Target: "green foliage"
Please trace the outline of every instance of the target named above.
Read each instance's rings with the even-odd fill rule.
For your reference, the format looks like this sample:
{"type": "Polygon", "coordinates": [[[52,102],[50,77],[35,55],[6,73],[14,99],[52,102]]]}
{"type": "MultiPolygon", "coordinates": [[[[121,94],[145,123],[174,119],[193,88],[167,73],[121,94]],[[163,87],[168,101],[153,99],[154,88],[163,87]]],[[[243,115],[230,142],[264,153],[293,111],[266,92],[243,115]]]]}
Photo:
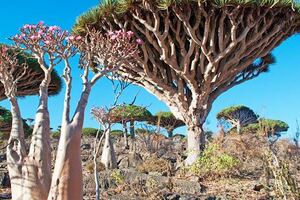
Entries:
{"type": "MultiPolygon", "coordinates": [[[[97,135],[98,129],[94,128],[83,128],[82,131],[82,135],[85,136],[92,137],[96,137],[97,135]]],[[[99,135],[102,135],[103,131],[101,129],[99,135]]]]}
{"type": "Polygon", "coordinates": [[[135,105],[123,105],[113,108],[110,112],[110,120],[113,122],[120,122],[125,121],[123,122],[134,121],[145,121],[153,116],[152,115],[145,107],[143,107],[135,105]]]}
{"type": "Polygon", "coordinates": [[[277,120],[269,119],[262,118],[258,120],[258,123],[250,124],[243,128],[243,132],[261,133],[269,137],[273,135],[278,134],[281,132],[285,132],[287,131],[289,127],[288,124],[280,120],[277,120]]]}
{"type": "Polygon", "coordinates": [[[59,132],[61,131],[53,131],[51,134],[52,137],[58,139],[59,138],[61,133],[59,132]]]}
{"type": "Polygon", "coordinates": [[[229,154],[220,152],[219,149],[218,145],[214,144],[212,144],[205,149],[203,153],[194,164],[189,167],[189,171],[193,174],[203,177],[213,176],[217,175],[220,176],[224,175],[229,174],[235,169],[236,169],[239,163],[239,160],[229,154]]]}
{"type": "Polygon", "coordinates": [[[258,117],[254,112],[253,110],[248,107],[247,107],[243,105],[239,105],[237,106],[232,106],[224,109],[220,111],[217,115],[217,119],[220,120],[222,118],[226,119],[231,118],[237,113],[247,112],[251,113],[251,115],[257,118],[258,117]]]}
{"type": "MultiPolygon", "coordinates": [[[[1,131],[0,138],[3,139],[8,139],[10,134],[11,127],[12,121],[12,116],[10,111],[5,108],[0,106],[0,133],[1,131]]],[[[25,137],[29,137],[32,133],[32,128],[27,124],[25,120],[23,120],[23,126],[25,137]]]]}
{"type": "Polygon", "coordinates": [[[210,3],[212,5],[218,7],[222,7],[230,5],[257,6],[265,6],[274,8],[275,7],[289,7],[299,12],[299,5],[296,1],[292,0],[212,0],[210,1],[202,0],[155,0],[151,1],[137,0],[103,0],[98,6],[91,9],[79,17],[77,19],[73,29],[74,32],[79,33],[85,32],[86,25],[95,25],[102,18],[109,18],[113,15],[122,15],[127,12],[134,8],[141,7],[145,7],[145,1],[158,9],[166,10],[173,5],[178,5],[183,6],[186,4],[196,2],[210,3]]]}
{"type": "Polygon", "coordinates": [[[12,121],[12,116],[10,111],[5,108],[1,106],[0,107],[0,125],[3,123],[7,123],[12,121]]]}
{"type": "Polygon", "coordinates": [[[115,171],[114,169],[110,175],[110,178],[114,181],[116,185],[120,185],[124,184],[125,180],[125,177],[122,175],[121,170],[116,169],[115,171]]]}
{"type": "MultiPolygon", "coordinates": [[[[21,51],[22,50],[13,49],[13,51],[15,51],[19,53],[17,57],[18,60],[20,65],[26,62],[28,66],[29,69],[26,71],[30,71],[30,73],[34,73],[36,74],[32,76],[37,76],[37,74],[41,74],[43,77],[43,72],[38,63],[37,59],[33,58],[33,56],[28,53],[21,51]]],[[[62,81],[60,77],[56,71],[54,70],[51,74],[51,83],[49,89],[49,95],[56,95],[61,91],[62,87],[62,81]]],[[[28,84],[28,88],[33,87],[39,87],[39,84],[33,83],[35,84],[29,85],[28,84]]],[[[38,92],[34,93],[27,94],[30,95],[34,95],[38,93],[38,92]]],[[[27,80],[22,80],[22,79],[18,82],[24,82],[27,80]]],[[[2,90],[2,85],[0,85],[0,90],[2,90]]],[[[0,47],[4,45],[0,43],[0,47]]]]}
{"type": "Polygon", "coordinates": [[[175,116],[171,113],[173,112],[166,112],[160,111],[162,112],[157,112],[155,115],[155,116],[163,118],[175,118],[175,116]]]}
{"type": "Polygon", "coordinates": [[[121,130],[112,130],[110,133],[112,137],[122,137],[123,135],[123,131],[121,130]]]}

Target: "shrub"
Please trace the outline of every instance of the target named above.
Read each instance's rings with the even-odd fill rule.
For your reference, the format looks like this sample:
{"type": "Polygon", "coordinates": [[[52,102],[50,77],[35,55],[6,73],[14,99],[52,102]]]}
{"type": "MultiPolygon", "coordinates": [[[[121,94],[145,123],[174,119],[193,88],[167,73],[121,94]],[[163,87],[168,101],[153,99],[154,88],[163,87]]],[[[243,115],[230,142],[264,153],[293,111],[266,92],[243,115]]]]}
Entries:
{"type": "Polygon", "coordinates": [[[239,163],[239,160],[232,156],[226,153],[222,152],[219,151],[219,149],[218,145],[214,144],[211,145],[206,148],[203,153],[193,165],[189,167],[189,170],[192,174],[203,177],[216,176],[230,175],[232,171],[236,169],[239,163]]]}
{"type": "Polygon", "coordinates": [[[121,170],[116,169],[115,171],[114,169],[110,175],[110,178],[114,181],[116,185],[120,185],[124,184],[125,180],[125,177],[122,175],[121,170]]]}
{"type": "MultiPolygon", "coordinates": [[[[99,129],[93,128],[83,128],[82,133],[83,136],[92,137],[96,137],[98,130],[99,129]]],[[[103,132],[101,129],[100,132],[99,136],[101,136],[103,132]]]]}
{"type": "Polygon", "coordinates": [[[112,137],[122,137],[123,135],[123,131],[121,130],[112,130],[110,133],[112,137]]]}
{"type": "Polygon", "coordinates": [[[52,137],[58,139],[60,136],[60,131],[53,131],[52,133],[52,137]]]}
{"type": "Polygon", "coordinates": [[[169,172],[170,170],[170,162],[168,160],[161,158],[157,158],[156,156],[152,156],[146,160],[140,165],[137,167],[138,171],[143,173],[156,172],[162,173],[165,172],[169,172]]]}
{"type": "MultiPolygon", "coordinates": [[[[93,173],[94,171],[94,163],[95,162],[91,161],[87,163],[85,168],[89,173],[93,173]]],[[[97,170],[98,172],[102,171],[106,171],[104,170],[106,169],[104,164],[102,162],[98,162],[97,165],[97,170]]]]}

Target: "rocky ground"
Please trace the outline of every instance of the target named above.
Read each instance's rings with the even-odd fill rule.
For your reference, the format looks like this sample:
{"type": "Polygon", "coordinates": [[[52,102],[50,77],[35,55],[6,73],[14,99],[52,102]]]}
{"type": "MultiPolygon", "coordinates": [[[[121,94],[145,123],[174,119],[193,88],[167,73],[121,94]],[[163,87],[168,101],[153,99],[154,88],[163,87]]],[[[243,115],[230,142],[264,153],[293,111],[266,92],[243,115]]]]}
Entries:
{"type": "MultiPolygon", "coordinates": [[[[265,187],[262,162],[251,157],[253,150],[241,150],[243,141],[241,138],[237,143],[236,139],[227,139],[222,141],[222,145],[226,148],[228,152],[232,151],[232,155],[246,157],[242,152],[241,155],[236,155],[236,151],[245,151],[251,159],[247,161],[243,161],[244,164],[234,171],[227,174],[211,174],[207,176],[194,175],[188,172],[188,169],[182,167],[182,163],[185,157],[185,138],[181,136],[176,136],[172,140],[159,136],[153,136],[152,138],[136,140],[136,152],[129,149],[124,149],[122,138],[114,136],[114,142],[118,160],[118,169],[110,170],[104,170],[103,165],[99,164],[99,170],[101,191],[102,199],[123,200],[157,199],[174,200],[189,200],[204,199],[211,200],[218,199],[222,200],[237,199],[253,200],[276,199],[272,197],[272,192],[265,187]]],[[[94,138],[90,137],[84,137],[82,143],[82,157],[84,173],[84,199],[95,199],[95,186],[93,172],[92,154],[94,138]]],[[[0,199],[10,199],[9,180],[6,168],[5,159],[5,148],[0,151],[0,168],[1,182],[0,199]]],[[[293,169],[293,175],[300,174],[300,162],[293,169]]],[[[58,140],[53,138],[52,142],[53,150],[53,156],[55,156],[55,151],[58,140]]],[[[249,146],[255,146],[250,143],[249,146]]]]}

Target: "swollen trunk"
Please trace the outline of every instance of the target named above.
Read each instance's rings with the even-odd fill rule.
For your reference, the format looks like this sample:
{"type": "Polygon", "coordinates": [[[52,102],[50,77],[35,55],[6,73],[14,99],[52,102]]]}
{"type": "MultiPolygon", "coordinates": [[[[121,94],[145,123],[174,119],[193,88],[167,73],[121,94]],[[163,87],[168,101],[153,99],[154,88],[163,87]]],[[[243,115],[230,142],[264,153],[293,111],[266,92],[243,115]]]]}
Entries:
{"type": "Polygon", "coordinates": [[[105,165],[106,169],[112,169],[117,168],[117,161],[113,145],[112,141],[110,137],[110,132],[109,130],[105,132],[105,140],[104,144],[103,149],[101,160],[101,162],[105,165]]]}
{"type": "Polygon", "coordinates": [[[205,136],[201,126],[188,126],[187,143],[187,153],[188,155],[185,161],[186,166],[187,165],[190,165],[194,163],[200,155],[201,151],[204,149],[205,143],[205,136]]]}
{"type": "Polygon", "coordinates": [[[82,186],[83,187],[82,175],[81,154],[81,136],[82,126],[73,123],[71,124],[67,124],[62,126],[60,139],[57,151],[57,156],[52,180],[51,191],[48,197],[48,200],[83,200],[82,186]]]}

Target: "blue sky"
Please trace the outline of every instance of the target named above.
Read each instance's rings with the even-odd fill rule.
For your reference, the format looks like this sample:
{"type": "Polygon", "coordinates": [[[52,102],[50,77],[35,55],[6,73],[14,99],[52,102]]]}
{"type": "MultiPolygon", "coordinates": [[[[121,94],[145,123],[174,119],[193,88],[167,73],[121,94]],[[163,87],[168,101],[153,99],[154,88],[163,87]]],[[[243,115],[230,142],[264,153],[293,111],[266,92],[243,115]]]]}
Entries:
{"type": "MultiPolygon", "coordinates": [[[[288,134],[291,135],[295,132],[296,126],[296,119],[300,119],[300,68],[299,63],[300,41],[300,35],[295,35],[284,42],[278,47],[273,52],[276,57],[277,63],[272,66],[269,73],[263,74],[259,77],[253,80],[233,88],[219,97],[215,102],[205,125],[209,130],[217,131],[216,113],[225,107],[239,104],[243,104],[250,107],[260,115],[264,117],[283,120],[289,124],[290,128],[288,134]]],[[[36,0],[25,1],[17,0],[12,1],[2,1],[0,8],[0,42],[5,43],[10,42],[7,38],[18,33],[18,29],[26,23],[36,23],[41,20],[50,25],[56,25],[60,26],[64,29],[70,30],[77,16],[98,4],[97,0],[81,0],[76,1],[72,0],[46,0],[42,1],[36,0]]],[[[97,127],[97,123],[91,118],[90,111],[92,106],[109,105],[113,100],[113,96],[112,87],[109,80],[103,79],[97,83],[92,92],[88,106],[85,122],[85,127],[97,127]]],[[[136,103],[140,105],[147,106],[152,113],[162,110],[168,110],[164,103],[159,101],[152,95],[141,88],[132,85],[123,95],[121,101],[131,102],[134,95],[139,91],[139,95],[137,99],[136,103]]],[[[64,92],[58,95],[50,98],[49,105],[51,120],[51,127],[55,128],[60,125],[64,92]]],[[[27,97],[19,100],[23,118],[33,118],[38,104],[38,97],[27,97]]],[[[72,99],[72,107],[75,107],[81,91],[81,81],[79,77],[80,72],[76,65],[76,59],[72,61],[74,81],[72,99]]],[[[0,105],[9,108],[8,101],[1,101],[0,105]]],[[[183,133],[186,129],[182,128],[175,131],[183,133]]],[[[58,66],[57,69],[60,73],[63,66],[58,66]]]]}

